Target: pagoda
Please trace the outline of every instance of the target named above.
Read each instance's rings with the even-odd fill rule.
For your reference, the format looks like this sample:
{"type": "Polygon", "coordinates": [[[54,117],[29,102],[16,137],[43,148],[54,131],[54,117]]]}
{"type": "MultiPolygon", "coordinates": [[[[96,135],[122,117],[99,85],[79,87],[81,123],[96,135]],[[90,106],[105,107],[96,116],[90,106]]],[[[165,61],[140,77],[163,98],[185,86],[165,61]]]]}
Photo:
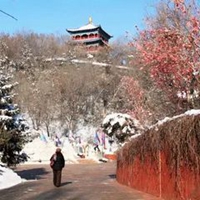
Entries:
{"type": "Polygon", "coordinates": [[[108,45],[109,40],[112,36],[110,35],[105,31],[103,29],[100,25],[97,26],[93,24],[92,19],[90,16],[89,20],[88,24],[87,24],[76,29],[66,29],[66,30],[71,36],[72,40],[78,43],[84,44],[86,45],[88,50],[90,51],[94,51],[99,49],[100,48],[108,45]]]}

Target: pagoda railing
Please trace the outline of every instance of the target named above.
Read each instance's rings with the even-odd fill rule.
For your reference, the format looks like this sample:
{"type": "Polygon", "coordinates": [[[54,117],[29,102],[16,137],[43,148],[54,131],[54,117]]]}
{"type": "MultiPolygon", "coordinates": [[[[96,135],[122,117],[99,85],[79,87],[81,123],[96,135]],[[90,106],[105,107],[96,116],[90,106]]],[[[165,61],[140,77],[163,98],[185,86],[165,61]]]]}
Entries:
{"type": "Polygon", "coordinates": [[[73,36],[72,39],[75,40],[83,40],[90,39],[99,38],[101,37],[97,34],[94,34],[90,35],[85,35],[79,36],[81,35],[73,36]]]}

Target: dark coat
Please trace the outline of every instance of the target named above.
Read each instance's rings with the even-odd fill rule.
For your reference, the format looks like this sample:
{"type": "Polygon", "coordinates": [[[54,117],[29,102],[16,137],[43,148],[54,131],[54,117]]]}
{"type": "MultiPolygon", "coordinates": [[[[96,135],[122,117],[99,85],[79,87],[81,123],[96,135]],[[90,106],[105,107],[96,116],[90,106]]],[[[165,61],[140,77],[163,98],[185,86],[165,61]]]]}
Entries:
{"type": "MultiPolygon", "coordinates": [[[[57,170],[58,171],[62,170],[63,167],[64,169],[65,164],[65,160],[63,154],[60,152],[56,152],[56,159],[52,168],[53,170],[57,170]]],[[[52,160],[55,154],[53,155],[52,156],[50,160],[52,160]]]]}

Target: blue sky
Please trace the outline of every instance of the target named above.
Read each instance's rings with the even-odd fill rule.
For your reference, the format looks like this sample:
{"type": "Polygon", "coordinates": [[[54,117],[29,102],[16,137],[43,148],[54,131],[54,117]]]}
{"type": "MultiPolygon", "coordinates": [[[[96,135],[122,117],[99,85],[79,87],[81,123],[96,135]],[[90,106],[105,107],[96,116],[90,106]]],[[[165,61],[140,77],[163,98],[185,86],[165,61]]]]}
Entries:
{"type": "Polygon", "coordinates": [[[95,25],[101,25],[103,29],[113,36],[113,39],[117,39],[125,35],[127,30],[130,34],[135,34],[135,24],[139,27],[143,27],[143,20],[147,13],[151,13],[155,4],[159,2],[159,0],[0,0],[0,9],[8,13],[18,19],[17,21],[7,16],[0,12],[0,32],[9,33],[11,34],[23,31],[32,31],[37,33],[52,34],[56,34],[60,35],[67,34],[66,28],[77,28],[88,23],[88,18],[91,16],[95,25]]]}

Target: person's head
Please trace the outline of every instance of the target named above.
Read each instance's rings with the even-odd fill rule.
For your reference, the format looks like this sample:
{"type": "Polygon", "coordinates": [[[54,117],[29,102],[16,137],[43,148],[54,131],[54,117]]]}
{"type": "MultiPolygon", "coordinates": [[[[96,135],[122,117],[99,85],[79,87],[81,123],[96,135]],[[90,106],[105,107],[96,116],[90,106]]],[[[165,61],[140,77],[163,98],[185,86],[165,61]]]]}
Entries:
{"type": "Polygon", "coordinates": [[[61,148],[57,148],[56,151],[56,153],[60,153],[61,152],[61,148]]]}

